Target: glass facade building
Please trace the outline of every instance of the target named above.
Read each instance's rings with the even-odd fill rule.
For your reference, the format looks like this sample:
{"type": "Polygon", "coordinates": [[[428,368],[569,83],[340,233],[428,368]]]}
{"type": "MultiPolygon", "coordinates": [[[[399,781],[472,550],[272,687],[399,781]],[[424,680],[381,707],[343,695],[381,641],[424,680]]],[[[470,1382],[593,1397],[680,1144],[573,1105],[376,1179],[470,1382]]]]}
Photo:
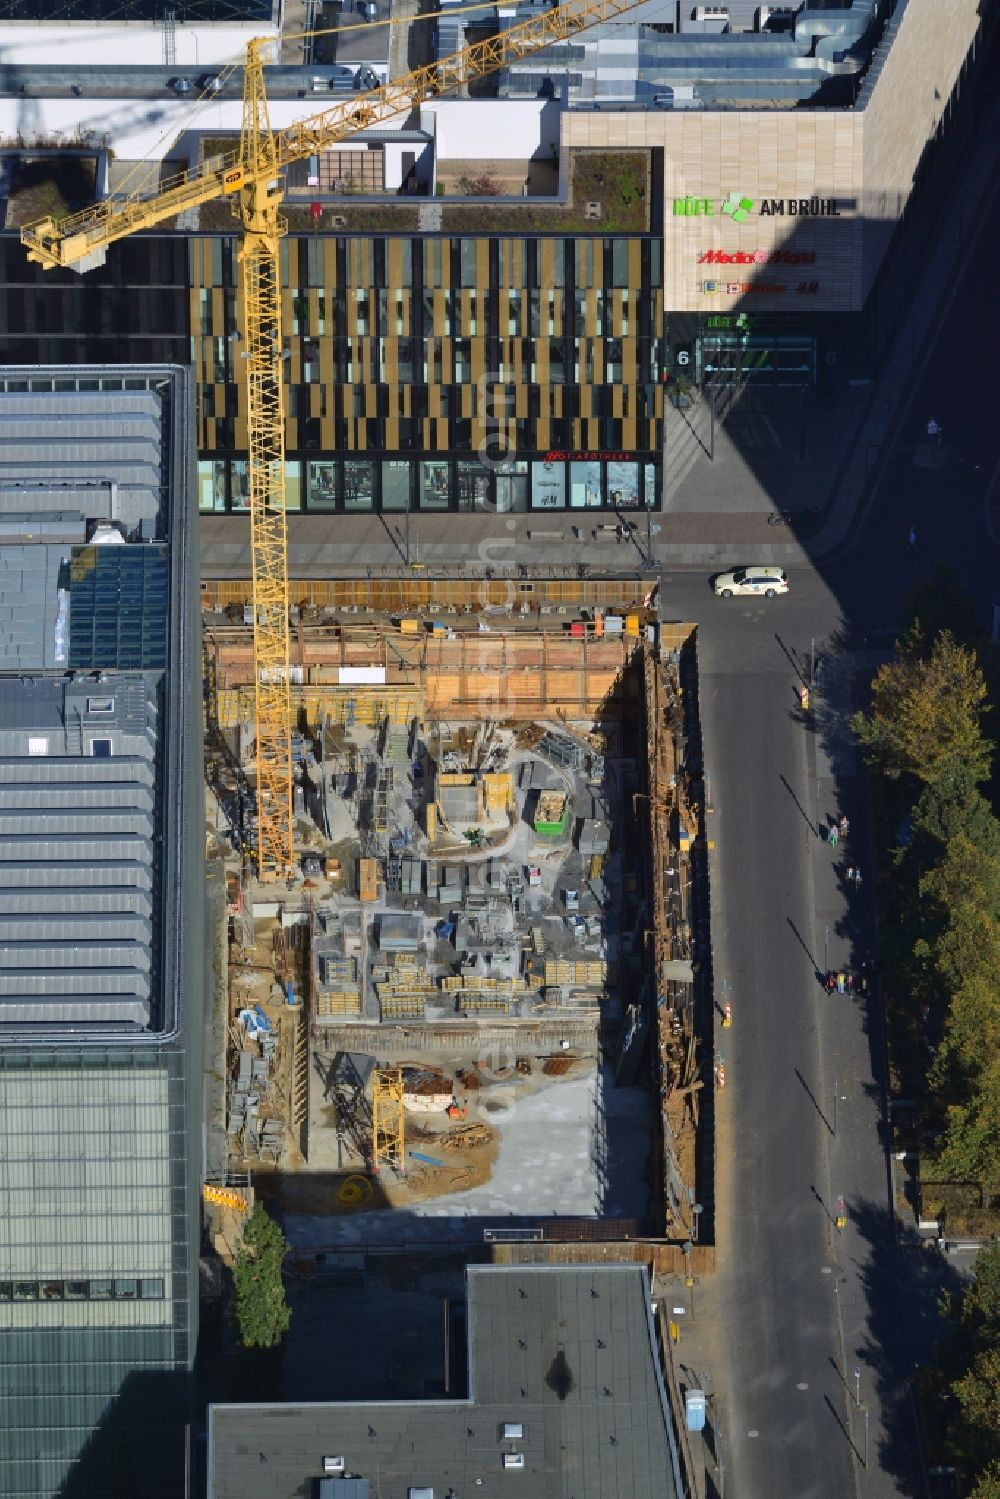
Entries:
{"type": "Polygon", "coordinates": [[[197,1330],[202,1158],[203,853],[197,825],[202,776],[198,674],[197,555],[191,379],[186,370],[164,367],[0,369],[0,518],[0,602],[6,623],[0,646],[0,1123],[0,1493],[7,1499],[181,1495],[197,1330]]]}

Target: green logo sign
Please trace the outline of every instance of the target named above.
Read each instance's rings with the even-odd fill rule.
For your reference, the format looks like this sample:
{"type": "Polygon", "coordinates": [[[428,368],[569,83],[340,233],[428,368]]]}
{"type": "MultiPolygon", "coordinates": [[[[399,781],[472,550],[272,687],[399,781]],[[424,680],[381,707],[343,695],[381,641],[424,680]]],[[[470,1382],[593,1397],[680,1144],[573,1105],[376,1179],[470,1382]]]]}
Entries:
{"type": "Polygon", "coordinates": [[[745,221],[753,210],[754,204],[752,199],[743,196],[733,191],[721,204],[721,212],[729,216],[737,223],[741,223],[745,221]]]}

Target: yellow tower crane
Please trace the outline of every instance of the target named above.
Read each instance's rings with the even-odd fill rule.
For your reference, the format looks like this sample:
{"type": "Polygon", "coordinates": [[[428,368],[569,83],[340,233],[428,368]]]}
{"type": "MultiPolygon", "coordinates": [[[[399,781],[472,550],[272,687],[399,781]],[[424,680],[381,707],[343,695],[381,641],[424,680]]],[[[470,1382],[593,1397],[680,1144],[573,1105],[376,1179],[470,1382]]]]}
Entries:
{"type": "Polygon", "coordinates": [[[243,84],[243,115],[239,150],[215,156],[162,183],[154,195],[111,198],[60,220],[47,217],[23,227],[20,236],[29,258],[46,268],[71,267],[83,272],[103,263],[108,246],[136,232],[151,229],[186,210],[230,196],[242,228],[242,327],[249,451],[248,465],[256,709],[257,871],[263,881],[289,877],[294,866],[287,546],[285,499],[283,354],[279,245],[288,225],[280,212],[284,196],[283,169],[330,148],[354,133],[404,115],[424,100],[490,74],[550,44],[632,9],[641,0],[572,0],[541,15],[276,132],[271,129],[262,56],[274,39],[254,39],[247,44],[243,84]]]}

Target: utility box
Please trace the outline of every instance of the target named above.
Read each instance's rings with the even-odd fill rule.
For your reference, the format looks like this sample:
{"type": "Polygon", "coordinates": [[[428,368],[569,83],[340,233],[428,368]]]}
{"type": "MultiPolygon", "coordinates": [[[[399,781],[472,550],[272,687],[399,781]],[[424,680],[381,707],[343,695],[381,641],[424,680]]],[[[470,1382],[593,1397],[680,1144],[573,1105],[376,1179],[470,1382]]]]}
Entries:
{"type": "Polygon", "coordinates": [[[698,1389],[692,1389],[685,1392],[686,1427],[690,1431],[701,1431],[705,1428],[707,1405],[705,1391],[698,1389]]]}

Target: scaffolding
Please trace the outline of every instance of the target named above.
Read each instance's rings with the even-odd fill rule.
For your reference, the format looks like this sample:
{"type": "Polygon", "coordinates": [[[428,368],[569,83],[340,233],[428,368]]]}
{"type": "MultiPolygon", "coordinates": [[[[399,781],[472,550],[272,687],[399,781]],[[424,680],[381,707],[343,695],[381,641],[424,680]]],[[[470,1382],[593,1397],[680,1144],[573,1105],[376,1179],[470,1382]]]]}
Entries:
{"type": "Polygon", "coordinates": [[[385,1166],[401,1176],[405,1174],[405,1119],[403,1097],[404,1085],[402,1068],[395,1067],[375,1070],[372,1081],[372,1173],[378,1176],[385,1166]]]}

